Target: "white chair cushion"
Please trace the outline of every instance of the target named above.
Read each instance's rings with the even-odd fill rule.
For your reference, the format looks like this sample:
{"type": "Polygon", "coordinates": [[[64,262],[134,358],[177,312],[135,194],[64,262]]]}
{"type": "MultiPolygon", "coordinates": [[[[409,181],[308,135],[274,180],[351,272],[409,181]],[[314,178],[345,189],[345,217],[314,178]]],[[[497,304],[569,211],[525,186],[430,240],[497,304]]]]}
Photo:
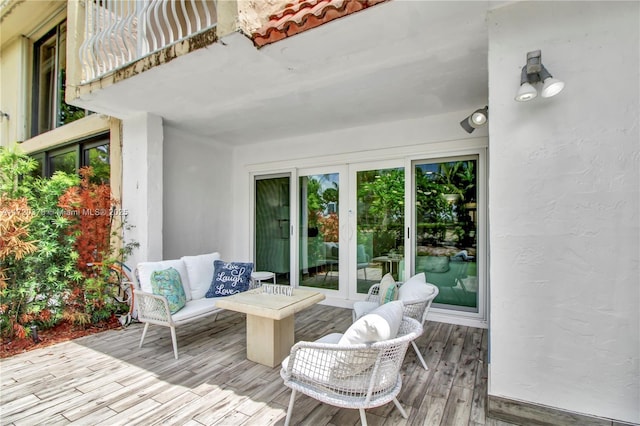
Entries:
{"type": "Polygon", "coordinates": [[[391,273],[386,273],[383,277],[379,285],[379,298],[380,304],[384,304],[397,299],[397,288],[395,280],[391,273]]]}
{"type": "Polygon", "coordinates": [[[354,312],[356,320],[364,315],[369,313],[375,309],[380,306],[377,302],[361,301],[355,301],[353,307],[354,312]]]}
{"type": "Polygon", "coordinates": [[[395,338],[401,323],[403,314],[403,303],[399,301],[394,301],[382,305],[360,318],[349,327],[340,340],[338,344],[345,345],[350,345],[364,343],[373,343],[384,340],[395,338]]]}
{"type": "Polygon", "coordinates": [[[217,251],[212,253],[193,256],[184,256],[180,259],[184,262],[189,279],[192,299],[199,299],[204,298],[211,285],[214,274],[214,261],[220,259],[220,255],[217,251]]]}
{"type": "MultiPolygon", "coordinates": [[[[393,301],[381,305],[369,313],[355,321],[347,330],[339,341],[338,345],[351,345],[365,343],[373,343],[385,340],[396,338],[403,316],[403,303],[400,301],[393,301]]],[[[337,363],[335,376],[339,378],[346,378],[358,374],[372,366],[376,359],[374,354],[370,354],[354,352],[342,353],[337,356],[337,363]]]]}
{"type": "Polygon", "coordinates": [[[151,282],[151,274],[155,271],[161,271],[172,267],[176,269],[180,275],[186,298],[186,302],[192,299],[189,279],[184,262],[179,259],[175,260],[168,260],[152,262],[142,262],[137,265],[139,283],[141,288],[144,292],[153,293],[151,282]]]}
{"type": "Polygon", "coordinates": [[[195,317],[202,316],[200,315],[211,313],[212,309],[215,308],[215,299],[199,298],[201,299],[194,299],[186,303],[186,305],[179,311],[172,315],[173,322],[178,322],[187,321],[195,317]]]}
{"type": "Polygon", "coordinates": [[[412,277],[407,281],[401,285],[399,289],[398,300],[405,302],[420,300],[423,300],[429,297],[434,291],[433,287],[427,285],[425,273],[421,273],[412,277]]]}

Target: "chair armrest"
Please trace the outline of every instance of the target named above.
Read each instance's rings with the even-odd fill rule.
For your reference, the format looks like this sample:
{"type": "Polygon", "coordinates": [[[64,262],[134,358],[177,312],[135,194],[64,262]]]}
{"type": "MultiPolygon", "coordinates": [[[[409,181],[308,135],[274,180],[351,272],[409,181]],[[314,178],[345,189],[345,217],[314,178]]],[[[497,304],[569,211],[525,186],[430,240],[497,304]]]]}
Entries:
{"type": "Polygon", "coordinates": [[[145,292],[139,289],[134,289],[134,298],[139,320],[143,322],[149,322],[163,324],[173,324],[167,299],[163,296],[145,292]]]}
{"type": "Polygon", "coordinates": [[[379,289],[379,284],[375,284],[370,287],[365,300],[369,302],[378,302],[378,304],[380,300],[379,293],[380,287],[379,289]]]}
{"type": "MultiPolygon", "coordinates": [[[[365,363],[370,366],[374,363],[380,351],[372,348],[370,344],[340,345],[333,343],[309,342],[302,341],[297,343],[292,347],[286,367],[282,372],[284,380],[296,380],[311,384],[319,384],[326,388],[331,388],[340,384],[332,382],[337,378],[358,377],[358,371],[353,371],[354,364],[360,364],[365,363]]],[[[368,389],[368,382],[363,390],[360,382],[361,391],[368,389]]],[[[369,377],[370,372],[365,373],[369,377]]]]}

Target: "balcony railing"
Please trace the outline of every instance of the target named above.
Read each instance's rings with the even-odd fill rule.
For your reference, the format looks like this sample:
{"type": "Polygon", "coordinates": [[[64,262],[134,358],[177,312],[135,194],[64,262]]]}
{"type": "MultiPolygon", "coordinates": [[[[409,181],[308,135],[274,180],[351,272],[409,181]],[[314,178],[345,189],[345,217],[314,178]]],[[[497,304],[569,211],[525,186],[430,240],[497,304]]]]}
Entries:
{"type": "Polygon", "coordinates": [[[80,59],[82,66],[82,83],[90,82],[114,70],[132,63],[137,60],[212,27],[217,25],[216,1],[208,0],[86,0],[84,4],[84,40],[80,47],[80,59]]]}

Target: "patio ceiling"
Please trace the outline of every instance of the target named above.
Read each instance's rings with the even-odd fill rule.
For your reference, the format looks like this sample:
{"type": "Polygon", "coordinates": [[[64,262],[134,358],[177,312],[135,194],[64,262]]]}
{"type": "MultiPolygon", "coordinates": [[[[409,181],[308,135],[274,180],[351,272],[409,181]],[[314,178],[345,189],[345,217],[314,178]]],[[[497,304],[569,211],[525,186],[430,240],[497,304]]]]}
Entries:
{"type": "Polygon", "coordinates": [[[435,115],[455,111],[471,111],[486,104],[488,95],[486,11],[503,2],[443,2],[394,0],[367,9],[258,49],[243,34],[233,34],[210,46],[83,97],[81,104],[92,110],[123,118],[141,111],[147,111],[162,117],[169,126],[228,144],[242,144],[364,125],[371,123],[435,115]]]}

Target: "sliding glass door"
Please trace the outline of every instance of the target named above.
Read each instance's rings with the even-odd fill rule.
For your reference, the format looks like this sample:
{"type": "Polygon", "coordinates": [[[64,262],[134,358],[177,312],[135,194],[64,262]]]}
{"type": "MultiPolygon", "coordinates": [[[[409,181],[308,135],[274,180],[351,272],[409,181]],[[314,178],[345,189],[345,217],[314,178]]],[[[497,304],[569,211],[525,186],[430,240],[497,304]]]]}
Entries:
{"type": "Polygon", "coordinates": [[[404,259],[405,176],[403,164],[385,162],[353,166],[355,177],[355,203],[352,207],[356,210],[355,239],[351,253],[355,270],[355,287],[353,293],[366,294],[372,285],[378,283],[386,273],[391,273],[396,280],[400,280],[404,274],[404,259]]]}
{"type": "Polygon", "coordinates": [[[345,205],[340,201],[344,197],[341,186],[343,172],[338,168],[333,169],[301,170],[298,179],[299,220],[298,239],[298,282],[300,287],[312,287],[332,294],[346,296],[343,283],[346,279],[340,270],[344,263],[341,254],[344,249],[342,232],[342,217],[341,206],[345,205]]]}
{"type": "Polygon", "coordinates": [[[290,236],[291,232],[290,225],[290,174],[280,175],[258,176],[255,180],[255,221],[254,225],[255,235],[255,270],[275,272],[278,284],[288,284],[290,280],[290,236]]]}
{"type": "Polygon", "coordinates": [[[379,282],[388,272],[400,283],[416,274],[424,272],[428,281],[441,289],[433,307],[467,316],[484,315],[484,281],[479,271],[484,269],[482,244],[484,232],[482,210],[478,208],[483,186],[478,184],[483,180],[480,154],[422,159],[400,159],[294,170],[289,173],[255,177],[255,269],[276,272],[278,283],[316,289],[337,300],[348,301],[362,299],[372,285],[379,282]]]}
{"type": "Polygon", "coordinates": [[[439,286],[440,294],[435,300],[436,306],[447,307],[462,311],[479,312],[479,286],[477,261],[478,255],[478,217],[477,213],[478,193],[478,160],[476,156],[458,157],[414,162],[413,193],[414,232],[413,239],[413,263],[415,273],[425,272],[428,282],[439,286]]]}

